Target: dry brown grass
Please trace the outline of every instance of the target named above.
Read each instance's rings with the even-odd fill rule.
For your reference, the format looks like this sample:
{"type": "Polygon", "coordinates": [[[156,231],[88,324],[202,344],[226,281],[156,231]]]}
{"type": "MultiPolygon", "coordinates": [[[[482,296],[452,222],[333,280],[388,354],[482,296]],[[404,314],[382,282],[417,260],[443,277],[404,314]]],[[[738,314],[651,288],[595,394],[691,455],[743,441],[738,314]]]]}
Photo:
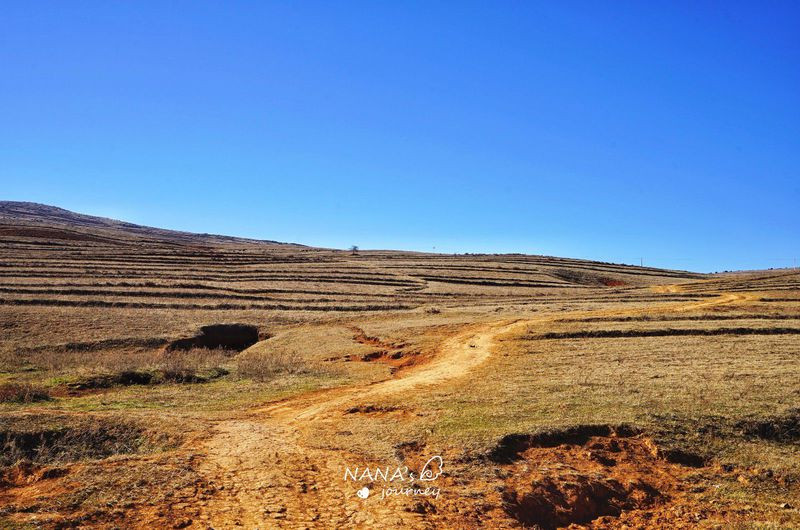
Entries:
{"type": "Polygon", "coordinates": [[[139,422],[118,418],[83,416],[45,415],[34,417],[10,414],[0,418],[0,445],[3,449],[0,466],[12,466],[24,462],[40,465],[60,464],[81,460],[106,458],[113,455],[134,453],[177,446],[179,439],[168,435],[164,425],[159,425],[158,429],[149,428],[139,422]]]}
{"type": "Polygon", "coordinates": [[[0,403],[31,403],[41,401],[45,401],[51,399],[50,395],[47,389],[41,387],[37,387],[26,383],[4,383],[0,385],[0,403]]]}
{"type": "Polygon", "coordinates": [[[306,359],[297,351],[284,351],[274,352],[252,352],[240,355],[236,360],[237,374],[242,377],[259,381],[268,381],[283,375],[292,375],[311,372],[312,368],[306,359]]]}

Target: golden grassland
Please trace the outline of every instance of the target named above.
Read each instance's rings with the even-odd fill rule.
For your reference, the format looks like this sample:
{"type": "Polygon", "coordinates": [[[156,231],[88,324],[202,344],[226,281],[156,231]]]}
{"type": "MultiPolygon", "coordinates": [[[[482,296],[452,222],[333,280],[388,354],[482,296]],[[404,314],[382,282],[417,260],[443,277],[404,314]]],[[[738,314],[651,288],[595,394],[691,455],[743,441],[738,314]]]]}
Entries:
{"type": "Polygon", "coordinates": [[[434,255],[397,252],[347,252],[274,244],[120,232],[117,228],[35,223],[0,223],[0,466],[0,527],[372,527],[558,527],[573,524],[591,527],[790,527],[800,525],[800,278],[796,270],[709,275],[537,256],[507,255],[434,255]],[[414,465],[429,454],[441,454],[447,462],[441,498],[362,502],[341,481],[342,465],[356,462],[414,465]],[[194,336],[201,325],[240,323],[258,326],[259,341],[240,352],[225,347],[171,350],[172,341],[194,336]]]}

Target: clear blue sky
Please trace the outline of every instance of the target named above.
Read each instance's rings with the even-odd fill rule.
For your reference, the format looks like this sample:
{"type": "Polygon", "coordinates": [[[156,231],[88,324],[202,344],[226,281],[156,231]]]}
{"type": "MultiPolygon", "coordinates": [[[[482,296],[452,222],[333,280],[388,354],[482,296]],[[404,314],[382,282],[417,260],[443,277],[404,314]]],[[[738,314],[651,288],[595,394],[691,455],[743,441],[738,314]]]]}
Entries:
{"type": "Polygon", "coordinates": [[[334,247],[393,248],[463,252],[529,252],[644,264],[704,271],[791,265],[800,252],[800,6],[799,2],[514,2],[219,2],[5,1],[0,16],[0,199],[35,201],[161,227],[255,237],[334,247]]]}

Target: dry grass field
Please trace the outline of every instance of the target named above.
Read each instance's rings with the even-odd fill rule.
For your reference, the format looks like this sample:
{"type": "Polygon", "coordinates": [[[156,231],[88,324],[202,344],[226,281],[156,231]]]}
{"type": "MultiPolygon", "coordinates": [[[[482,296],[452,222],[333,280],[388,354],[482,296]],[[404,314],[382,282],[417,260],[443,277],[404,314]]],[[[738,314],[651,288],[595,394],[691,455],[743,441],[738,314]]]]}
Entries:
{"type": "Polygon", "coordinates": [[[387,251],[344,251],[152,229],[26,203],[3,202],[0,213],[0,528],[517,528],[789,528],[800,524],[800,272],[785,270],[711,275],[532,255],[450,255],[387,251]],[[400,484],[372,476],[348,481],[346,469],[400,468],[417,476],[400,484]],[[441,475],[419,476],[432,456],[442,456],[441,475]],[[401,486],[418,492],[385,496],[401,486]]]}

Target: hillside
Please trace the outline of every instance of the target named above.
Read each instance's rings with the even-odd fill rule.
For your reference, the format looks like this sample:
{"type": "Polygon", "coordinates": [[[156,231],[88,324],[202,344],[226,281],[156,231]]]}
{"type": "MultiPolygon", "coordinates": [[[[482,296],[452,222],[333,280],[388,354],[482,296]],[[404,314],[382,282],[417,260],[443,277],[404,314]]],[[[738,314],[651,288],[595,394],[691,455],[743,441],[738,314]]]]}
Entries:
{"type": "Polygon", "coordinates": [[[201,234],[150,227],[107,218],[81,214],[53,206],[29,202],[7,201],[0,201],[0,233],[3,237],[42,238],[61,240],[104,242],[110,244],[132,244],[138,242],[157,242],[190,245],[248,244],[265,245],[286,245],[275,241],[264,241],[211,234],[201,234]]]}
{"type": "MultiPolygon", "coordinates": [[[[31,203],[0,202],[0,252],[2,256],[0,304],[10,305],[142,307],[204,310],[367,310],[408,309],[428,305],[515,304],[559,298],[606,296],[610,290],[622,296],[650,299],[655,295],[645,286],[701,279],[703,275],[686,272],[543,256],[519,255],[450,255],[392,251],[363,251],[354,256],[349,252],[215,235],[178,232],[74,213],[59,208],[31,203]]],[[[659,298],[681,298],[687,295],[673,293],[659,298]]]]}

